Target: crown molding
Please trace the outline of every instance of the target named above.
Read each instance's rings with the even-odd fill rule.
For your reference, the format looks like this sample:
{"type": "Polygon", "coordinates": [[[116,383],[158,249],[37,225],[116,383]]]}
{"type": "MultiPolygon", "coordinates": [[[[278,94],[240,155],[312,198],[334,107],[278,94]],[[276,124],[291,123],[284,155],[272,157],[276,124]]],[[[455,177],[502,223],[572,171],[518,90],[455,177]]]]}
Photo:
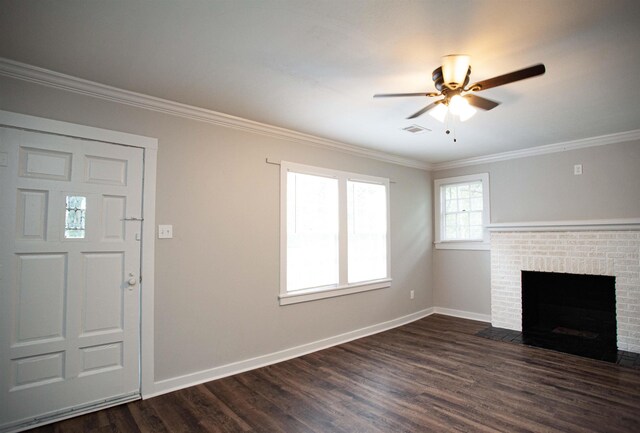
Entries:
{"type": "Polygon", "coordinates": [[[270,137],[334,150],[358,156],[418,169],[435,171],[503,161],[604,145],[622,143],[640,139],[640,129],[511,151],[477,157],[438,163],[431,163],[407,158],[319,137],[218,112],[126,90],[98,83],[0,57],[0,75],[97,98],[157,112],[258,134],[270,137]]]}
{"type": "Polygon", "coordinates": [[[415,160],[315,136],[238,117],[214,111],[113,87],[0,57],[0,75],[59,89],[148,110],[212,124],[294,142],[301,142],[318,147],[322,147],[354,155],[385,162],[425,170],[432,170],[432,164],[426,162],[415,160]]]}
{"type": "Polygon", "coordinates": [[[441,170],[510,160],[527,157],[535,156],[605,145],[622,143],[636,140],[640,140],[640,129],[604,135],[540,146],[520,150],[512,151],[477,157],[446,162],[432,164],[432,170],[436,171],[441,170]]]}

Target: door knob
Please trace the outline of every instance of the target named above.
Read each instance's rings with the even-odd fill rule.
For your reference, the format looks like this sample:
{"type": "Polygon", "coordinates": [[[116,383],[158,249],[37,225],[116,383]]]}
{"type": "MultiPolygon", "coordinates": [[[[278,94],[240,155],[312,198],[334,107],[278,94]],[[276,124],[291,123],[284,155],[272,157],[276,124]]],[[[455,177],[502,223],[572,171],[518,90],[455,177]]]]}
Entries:
{"type": "Polygon", "coordinates": [[[137,282],[137,280],[134,275],[135,274],[131,273],[129,274],[128,285],[131,286],[135,286],[137,282]]]}

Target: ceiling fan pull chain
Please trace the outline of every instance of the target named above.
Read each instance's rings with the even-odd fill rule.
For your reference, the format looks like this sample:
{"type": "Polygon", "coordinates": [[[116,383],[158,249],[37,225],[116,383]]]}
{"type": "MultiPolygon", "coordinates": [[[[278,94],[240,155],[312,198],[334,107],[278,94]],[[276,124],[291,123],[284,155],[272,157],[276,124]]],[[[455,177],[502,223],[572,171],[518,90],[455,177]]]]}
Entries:
{"type": "Polygon", "coordinates": [[[446,118],[446,128],[445,132],[448,136],[452,131],[453,133],[453,142],[455,143],[457,142],[455,130],[455,123],[456,117],[452,115],[450,114],[452,113],[447,113],[446,118]]]}
{"type": "Polygon", "coordinates": [[[456,137],[456,118],[454,115],[453,117],[451,131],[452,131],[453,141],[455,143],[457,142],[456,137]]]}
{"type": "Polygon", "coordinates": [[[454,116],[452,131],[453,129],[453,142],[455,143],[457,142],[456,135],[456,120],[459,118],[456,116],[454,116]]]}

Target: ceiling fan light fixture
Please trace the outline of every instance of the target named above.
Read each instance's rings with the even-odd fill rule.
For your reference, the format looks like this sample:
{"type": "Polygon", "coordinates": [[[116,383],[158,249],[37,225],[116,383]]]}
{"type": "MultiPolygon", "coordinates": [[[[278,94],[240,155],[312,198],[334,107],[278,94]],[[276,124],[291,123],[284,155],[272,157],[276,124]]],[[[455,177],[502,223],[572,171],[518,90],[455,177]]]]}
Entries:
{"type": "Polygon", "coordinates": [[[465,104],[467,105],[463,106],[459,114],[460,121],[463,122],[474,116],[476,114],[477,110],[468,104],[465,104]]]}
{"type": "Polygon", "coordinates": [[[444,123],[448,110],[447,106],[443,103],[438,103],[434,108],[428,111],[429,115],[430,115],[440,122],[444,123]]]}
{"type": "Polygon", "coordinates": [[[470,56],[466,55],[448,55],[442,57],[442,72],[444,84],[451,89],[455,89],[463,86],[469,69],[470,61],[470,56]]]}
{"type": "Polygon", "coordinates": [[[449,111],[454,115],[459,116],[460,121],[464,122],[473,116],[478,111],[471,106],[465,98],[459,95],[454,95],[450,100],[448,106],[449,111]]]}
{"type": "Polygon", "coordinates": [[[466,107],[470,107],[468,103],[462,96],[458,95],[454,95],[450,100],[448,106],[449,104],[449,109],[453,115],[460,115],[466,107]]]}

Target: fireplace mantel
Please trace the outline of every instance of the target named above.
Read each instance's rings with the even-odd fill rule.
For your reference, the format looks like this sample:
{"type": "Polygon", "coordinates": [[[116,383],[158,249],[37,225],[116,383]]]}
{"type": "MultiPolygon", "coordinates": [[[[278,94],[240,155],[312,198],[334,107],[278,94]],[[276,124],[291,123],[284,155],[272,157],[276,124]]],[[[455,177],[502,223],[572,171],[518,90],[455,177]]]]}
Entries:
{"type": "Polygon", "coordinates": [[[555,221],[519,222],[493,223],[486,226],[490,232],[503,232],[524,231],[528,232],[537,231],[609,231],[632,230],[640,230],[640,218],[625,218],[622,219],[575,220],[555,221]]]}

